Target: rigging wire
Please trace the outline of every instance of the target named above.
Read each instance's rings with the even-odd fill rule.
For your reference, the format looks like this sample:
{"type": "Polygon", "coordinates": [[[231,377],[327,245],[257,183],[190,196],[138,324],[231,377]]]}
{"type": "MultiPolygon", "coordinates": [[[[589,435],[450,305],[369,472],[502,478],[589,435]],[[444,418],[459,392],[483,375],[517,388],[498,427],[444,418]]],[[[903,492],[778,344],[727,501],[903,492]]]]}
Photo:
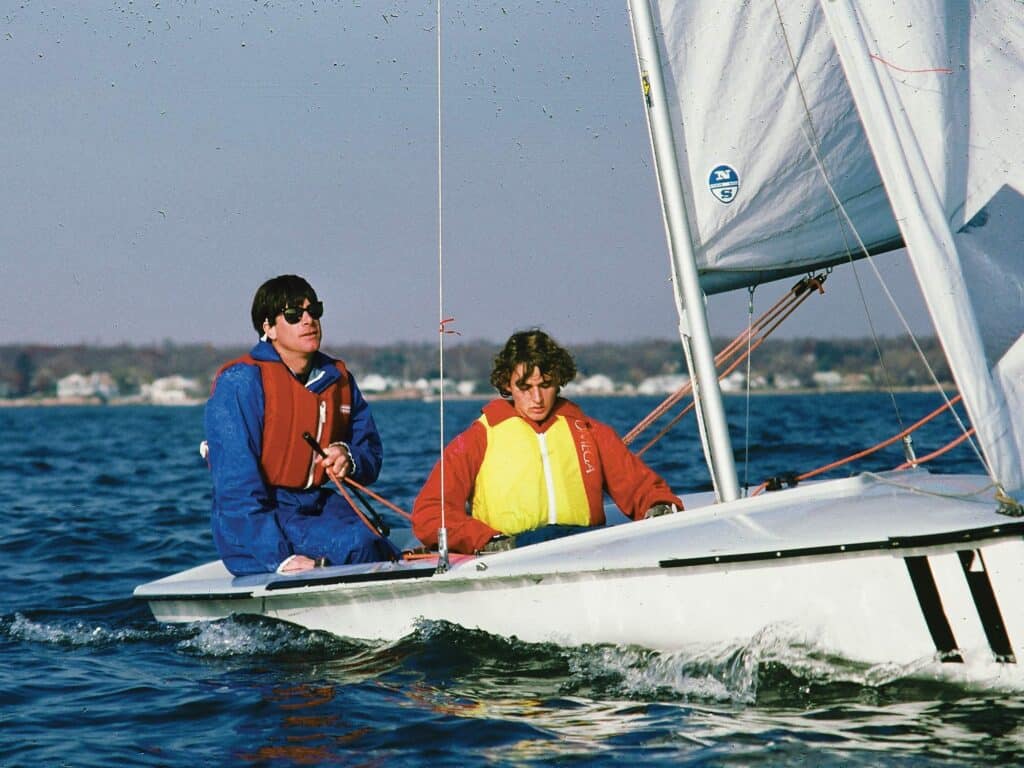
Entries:
{"type": "MultiPolygon", "coordinates": [[[[924,353],[906,318],[859,235],[854,228],[853,233],[857,238],[860,249],[865,255],[865,259],[875,274],[881,288],[916,351],[937,391],[945,402],[947,406],[951,406],[951,401],[938,379],[937,375],[924,353]]],[[[971,447],[977,459],[990,477],[994,474],[974,440],[968,439],[968,443],[971,447]]],[[[968,433],[968,429],[955,409],[950,408],[951,413],[962,433],[968,433]]],[[[833,199],[838,200],[838,195],[826,177],[825,183],[828,190],[833,199]]],[[[852,222],[844,208],[840,208],[843,213],[852,229],[852,222]]]]}
{"type": "MultiPolygon", "coordinates": [[[[820,284],[826,278],[820,277],[803,280],[788,291],[756,320],[753,325],[753,334],[767,337],[809,294],[809,288],[817,287],[821,291],[820,284]]],[[[623,437],[623,442],[628,446],[643,432],[676,404],[690,393],[692,385],[688,382],[670,395],[623,437]]],[[[727,362],[745,340],[745,334],[741,333],[715,356],[715,367],[721,366],[727,362]]],[[[720,375],[727,375],[731,369],[720,375]]],[[[760,339],[754,347],[760,344],[760,339]]]]}
{"type": "MultiPolygon", "coordinates": [[[[899,429],[904,430],[903,419],[896,400],[892,382],[885,364],[877,334],[858,273],[854,265],[853,250],[847,236],[847,230],[844,224],[841,200],[833,193],[832,198],[833,213],[836,218],[837,228],[842,238],[849,265],[850,264],[876,352],[876,356],[882,369],[887,391],[889,395],[899,429]]],[[[826,184],[831,191],[831,183],[821,158],[820,143],[802,81],[798,71],[796,57],[793,51],[778,1],[774,4],[782,36],[790,62],[791,70],[799,92],[807,126],[811,134],[804,133],[805,139],[826,184]]],[[[852,221],[849,228],[853,229],[852,221]]]]}
{"type": "MultiPolygon", "coordinates": [[[[793,478],[794,484],[860,459],[872,454],[898,441],[902,440],[911,433],[932,420],[947,410],[953,410],[952,406],[962,399],[959,394],[902,431],[873,446],[805,473],[797,475],[793,478]]],[[[940,455],[962,442],[973,432],[972,428],[945,447],[915,461],[902,464],[896,469],[905,469],[916,466],[940,455]]],[[[767,482],[762,484],[751,494],[756,496],[767,488],[767,482]]]]}
{"type": "Polygon", "coordinates": [[[751,362],[752,350],[751,346],[754,311],[754,297],[756,286],[749,286],[748,291],[748,316],[746,362],[746,388],[745,421],[744,470],[744,480],[743,484],[744,496],[749,496],[750,439],[751,382],[752,367],[751,362]]]}
{"type": "Polygon", "coordinates": [[[972,426],[968,431],[962,434],[946,445],[920,458],[915,458],[914,462],[908,461],[895,468],[898,470],[906,469],[927,462],[944,454],[958,445],[975,433],[975,429],[972,426]]]}
{"type": "Polygon", "coordinates": [[[436,127],[437,137],[437,229],[439,341],[438,346],[440,387],[439,386],[440,486],[441,524],[438,534],[438,556],[437,572],[446,572],[449,567],[449,558],[446,521],[444,451],[445,447],[444,414],[444,348],[445,324],[452,319],[445,319],[443,256],[443,167],[442,76],[442,0],[437,0],[435,21],[436,31],[436,48],[437,98],[436,109],[437,123],[436,127]]]}

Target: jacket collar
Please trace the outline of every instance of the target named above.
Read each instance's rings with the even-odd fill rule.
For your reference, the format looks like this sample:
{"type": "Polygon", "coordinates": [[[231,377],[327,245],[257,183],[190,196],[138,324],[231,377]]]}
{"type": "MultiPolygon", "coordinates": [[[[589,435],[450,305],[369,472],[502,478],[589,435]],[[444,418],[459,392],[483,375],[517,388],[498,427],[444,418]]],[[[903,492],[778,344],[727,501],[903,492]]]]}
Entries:
{"type": "MultiPolygon", "coordinates": [[[[308,379],[305,386],[313,392],[322,392],[327,386],[340,379],[340,374],[333,358],[319,351],[314,354],[308,379]]],[[[251,349],[250,354],[255,360],[269,362],[278,362],[285,365],[271,342],[261,340],[251,349]]]]}
{"type": "Polygon", "coordinates": [[[490,425],[495,426],[511,418],[516,418],[531,426],[537,433],[542,433],[548,430],[559,417],[564,417],[570,420],[581,419],[586,420],[586,416],[576,403],[559,396],[546,420],[539,424],[530,420],[522,418],[515,410],[511,402],[504,399],[495,399],[482,408],[482,412],[490,425]]]}

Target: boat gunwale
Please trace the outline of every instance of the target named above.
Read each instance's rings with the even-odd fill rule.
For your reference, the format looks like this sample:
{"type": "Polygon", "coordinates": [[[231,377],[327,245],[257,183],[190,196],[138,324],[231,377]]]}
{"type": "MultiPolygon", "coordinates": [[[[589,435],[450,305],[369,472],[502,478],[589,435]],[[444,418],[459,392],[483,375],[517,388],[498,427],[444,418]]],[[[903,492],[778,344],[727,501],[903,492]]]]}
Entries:
{"type": "MultiPolygon", "coordinates": [[[[761,564],[785,561],[789,564],[801,559],[818,561],[832,559],[836,556],[864,556],[890,552],[899,557],[912,556],[919,551],[933,550],[938,547],[959,549],[965,544],[1024,538],[1024,521],[1020,521],[917,536],[893,537],[880,541],[761,551],[754,553],[661,560],[651,566],[614,569],[617,574],[627,577],[653,571],[666,573],[680,569],[704,569],[725,565],[756,566],[761,564]]],[[[420,568],[412,570],[341,575],[293,582],[276,582],[244,592],[171,593],[134,596],[148,602],[209,602],[244,599],[263,600],[306,595],[311,596],[331,591],[331,587],[347,584],[368,588],[385,585],[395,581],[428,580],[438,574],[433,569],[420,568]]],[[[483,579],[496,585],[513,581],[532,580],[538,583],[550,577],[580,579],[609,574],[609,568],[583,570],[571,569],[531,573],[504,573],[483,579]]],[[[475,567],[462,578],[453,578],[451,571],[441,581],[450,589],[460,582],[480,584],[479,570],[475,567]]]]}

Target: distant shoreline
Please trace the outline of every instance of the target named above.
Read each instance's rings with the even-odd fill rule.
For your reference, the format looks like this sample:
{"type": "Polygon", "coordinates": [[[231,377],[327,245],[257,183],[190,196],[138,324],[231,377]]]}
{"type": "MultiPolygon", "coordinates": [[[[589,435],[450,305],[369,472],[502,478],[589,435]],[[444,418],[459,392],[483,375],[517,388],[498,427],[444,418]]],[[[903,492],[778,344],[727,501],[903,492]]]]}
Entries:
{"type": "MultiPolygon", "coordinates": [[[[133,398],[117,398],[106,400],[99,398],[61,398],[49,397],[0,399],[0,408],[105,406],[112,407],[137,406],[179,408],[205,405],[206,399],[195,399],[172,403],[156,403],[133,398]]],[[[889,389],[874,387],[799,388],[784,389],[762,388],[751,390],[749,394],[756,397],[776,395],[791,396],[826,395],[861,393],[934,393],[934,386],[902,386],[889,389]]],[[[428,397],[405,394],[395,394],[363,393],[368,402],[410,402],[435,403],[439,399],[436,395],[428,397]]],[[[646,398],[668,398],[668,393],[655,395],[630,392],[595,393],[575,394],[568,399],[577,400],[599,397],[646,398]]],[[[467,394],[445,394],[445,401],[487,401],[496,397],[496,393],[467,394]]],[[[723,398],[738,398],[747,396],[746,391],[722,393],[723,398]]],[[[953,387],[944,387],[943,392],[955,394],[953,387]]]]}

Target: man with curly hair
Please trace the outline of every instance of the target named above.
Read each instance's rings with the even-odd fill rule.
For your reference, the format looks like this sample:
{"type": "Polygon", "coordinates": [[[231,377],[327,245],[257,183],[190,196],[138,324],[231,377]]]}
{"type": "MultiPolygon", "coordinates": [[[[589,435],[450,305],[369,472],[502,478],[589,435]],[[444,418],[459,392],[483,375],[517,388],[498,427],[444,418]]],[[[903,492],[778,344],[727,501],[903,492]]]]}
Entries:
{"type": "MultiPolygon", "coordinates": [[[[559,396],[560,387],[575,378],[576,370],[571,354],[541,330],[533,329],[513,334],[495,359],[490,380],[502,397],[485,406],[480,417],[444,449],[444,514],[450,551],[465,553],[502,550],[576,533],[605,524],[603,501],[606,492],[623,513],[635,520],[681,509],[682,504],[663,479],[630,452],[612,428],[585,415],[578,405],[559,396]]],[[[413,505],[413,533],[428,547],[436,546],[441,522],[441,462],[437,463],[413,505]]]]}

